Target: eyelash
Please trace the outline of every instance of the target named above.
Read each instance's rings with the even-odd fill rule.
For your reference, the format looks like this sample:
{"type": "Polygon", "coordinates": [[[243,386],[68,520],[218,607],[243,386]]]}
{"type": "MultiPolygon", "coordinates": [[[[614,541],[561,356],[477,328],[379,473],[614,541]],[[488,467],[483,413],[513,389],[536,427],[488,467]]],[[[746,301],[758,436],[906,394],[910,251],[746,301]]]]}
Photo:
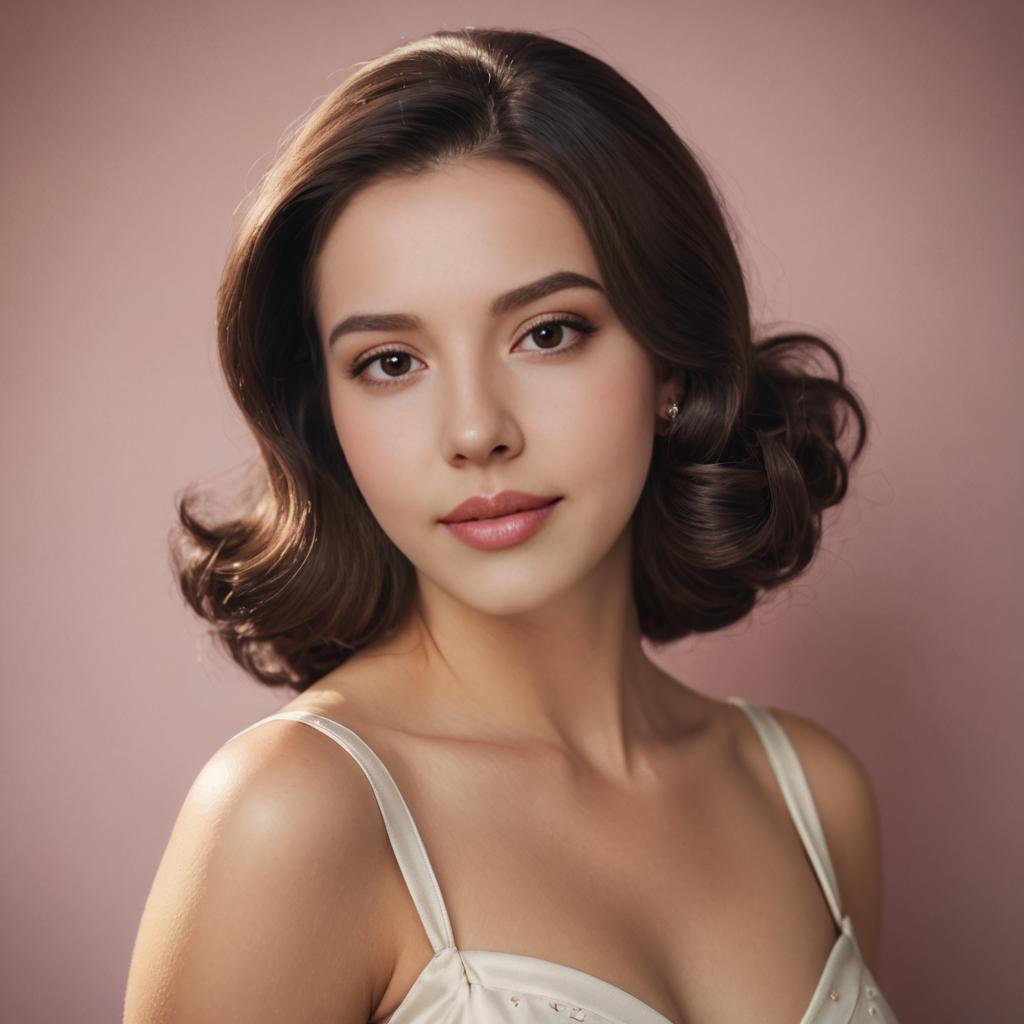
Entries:
{"type": "MultiPolygon", "coordinates": [[[[580,332],[581,336],[580,340],[570,346],[541,352],[543,358],[555,358],[581,348],[598,328],[584,318],[576,315],[558,315],[535,323],[524,332],[520,339],[525,338],[545,327],[554,326],[568,326],[580,332]]],[[[375,380],[364,376],[365,372],[373,363],[386,356],[407,354],[404,349],[388,348],[372,351],[358,360],[346,371],[349,379],[362,378],[366,386],[389,388],[400,383],[411,374],[406,374],[392,378],[388,381],[375,380]]]]}

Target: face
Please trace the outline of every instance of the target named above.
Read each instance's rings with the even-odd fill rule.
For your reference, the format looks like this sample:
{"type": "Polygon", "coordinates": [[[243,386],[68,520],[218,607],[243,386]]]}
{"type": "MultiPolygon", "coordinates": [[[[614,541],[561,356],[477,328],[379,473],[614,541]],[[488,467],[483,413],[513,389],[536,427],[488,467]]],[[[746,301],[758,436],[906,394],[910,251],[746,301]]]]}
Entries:
{"type": "Polygon", "coordinates": [[[525,169],[504,162],[478,159],[367,186],[353,197],[330,229],[315,265],[315,312],[327,369],[331,412],[338,439],[365,501],[388,536],[416,568],[421,588],[434,586],[470,606],[497,615],[534,610],[587,582],[628,539],[629,522],[649,468],[657,415],[670,398],[646,349],[624,329],[606,298],[594,254],[572,209],[555,190],[525,169]],[[439,520],[471,496],[492,496],[507,489],[557,500],[531,535],[500,547],[474,547],[439,520]],[[558,273],[576,274],[554,281],[555,290],[538,289],[498,301],[501,296],[558,273]]]}

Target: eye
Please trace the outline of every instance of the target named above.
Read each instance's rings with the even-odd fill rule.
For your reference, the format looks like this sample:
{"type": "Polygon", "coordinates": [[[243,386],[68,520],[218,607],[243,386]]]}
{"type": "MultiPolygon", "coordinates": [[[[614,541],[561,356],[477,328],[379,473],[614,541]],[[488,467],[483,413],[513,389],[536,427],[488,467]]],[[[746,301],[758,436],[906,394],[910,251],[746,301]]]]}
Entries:
{"type": "Polygon", "coordinates": [[[577,348],[585,342],[588,336],[594,333],[597,328],[587,320],[574,315],[563,315],[555,317],[550,317],[534,324],[524,333],[523,338],[530,338],[541,333],[542,338],[536,339],[540,347],[539,351],[557,354],[577,348]],[[559,345],[564,340],[567,326],[581,335],[580,340],[570,345],[559,345]]]}
{"type": "MultiPolygon", "coordinates": [[[[538,321],[526,330],[519,340],[542,336],[533,340],[540,346],[534,350],[548,357],[554,357],[582,346],[589,336],[598,328],[585,319],[576,315],[559,315],[538,321]],[[574,344],[563,345],[567,327],[579,334],[580,338],[574,344]]],[[[409,361],[423,362],[402,349],[390,348],[370,352],[350,367],[347,373],[350,378],[362,378],[367,385],[387,387],[399,383],[409,375],[409,361]],[[369,375],[366,370],[378,363],[384,376],[369,375]]]]}
{"type": "Polygon", "coordinates": [[[367,355],[352,366],[348,372],[349,378],[363,378],[368,384],[387,386],[393,382],[397,382],[407,375],[409,359],[421,362],[409,353],[400,349],[385,349],[367,355]],[[375,363],[379,363],[384,373],[384,377],[370,376],[365,372],[375,363]]]}

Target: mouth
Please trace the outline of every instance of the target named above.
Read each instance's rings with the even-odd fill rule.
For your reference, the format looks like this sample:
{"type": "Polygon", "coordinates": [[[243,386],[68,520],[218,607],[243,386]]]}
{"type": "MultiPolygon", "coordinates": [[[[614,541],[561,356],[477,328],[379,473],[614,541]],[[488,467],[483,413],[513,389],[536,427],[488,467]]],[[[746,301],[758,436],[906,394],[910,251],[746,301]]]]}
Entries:
{"type": "Polygon", "coordinates": [[[482,516],[473,516],[461,519],[451,519],[443,524],[454,537],[471,547],[486,551],[512,547],[525,541],[539,531],[554,513],[554,509],[561,503],[562,498],[558,497],[536,504],[530,508],[509,511],[502,515],[482,516]]]}

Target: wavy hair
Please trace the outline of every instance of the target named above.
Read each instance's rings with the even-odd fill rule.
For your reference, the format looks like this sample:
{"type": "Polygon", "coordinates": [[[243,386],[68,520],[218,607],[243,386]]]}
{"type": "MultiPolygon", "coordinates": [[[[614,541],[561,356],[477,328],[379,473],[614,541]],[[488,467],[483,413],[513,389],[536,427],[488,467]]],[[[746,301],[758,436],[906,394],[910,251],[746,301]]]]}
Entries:
{"type": "Polygon", "coordinates": [[[253,194],[233,240],[218,292],[217,332],[220,362],[232,395],[257,441],[256,475],[232,515],[201,514],[195,487],[178,497],[171,558],[184,597],[234,659],[260,682],[302,690],[355,653],[401,627],[416,596],[415,569],[384,533],[360,494],[331,423],[324,363],[312,310],[312,271],[325,234],[347,201],[362,187],[386,175],[412,174],[468,157],[493,157],[527,168],[555,188],[573,208],[592,245],[612,306],[626,328],[647,347],[660,371],[673,373],[681,390],[680,411],[665,434],[656,433],[650,469],[632,519],[634,595],[642,634],[656,644],[727,626],[749,613],[760,595],[799,575],[809,563],[820,541],[822,512],[845,497],[851,465],[864,448],[868,428],[862,404],[844,381],[843,361],[828,341],[804,332],[754,339],[744,278],[721,200],[693,153],[636,87],[600,59],[562,41],[527,31],[471,28],[433,33],[360,65],[294,131],[253,194]],[[857,429],[853,452],[845,457],[837,444],[852,419],[857,429]],[[835,374],[823,374],[807,357],[818,352],[831,359],[835,374]]]}

